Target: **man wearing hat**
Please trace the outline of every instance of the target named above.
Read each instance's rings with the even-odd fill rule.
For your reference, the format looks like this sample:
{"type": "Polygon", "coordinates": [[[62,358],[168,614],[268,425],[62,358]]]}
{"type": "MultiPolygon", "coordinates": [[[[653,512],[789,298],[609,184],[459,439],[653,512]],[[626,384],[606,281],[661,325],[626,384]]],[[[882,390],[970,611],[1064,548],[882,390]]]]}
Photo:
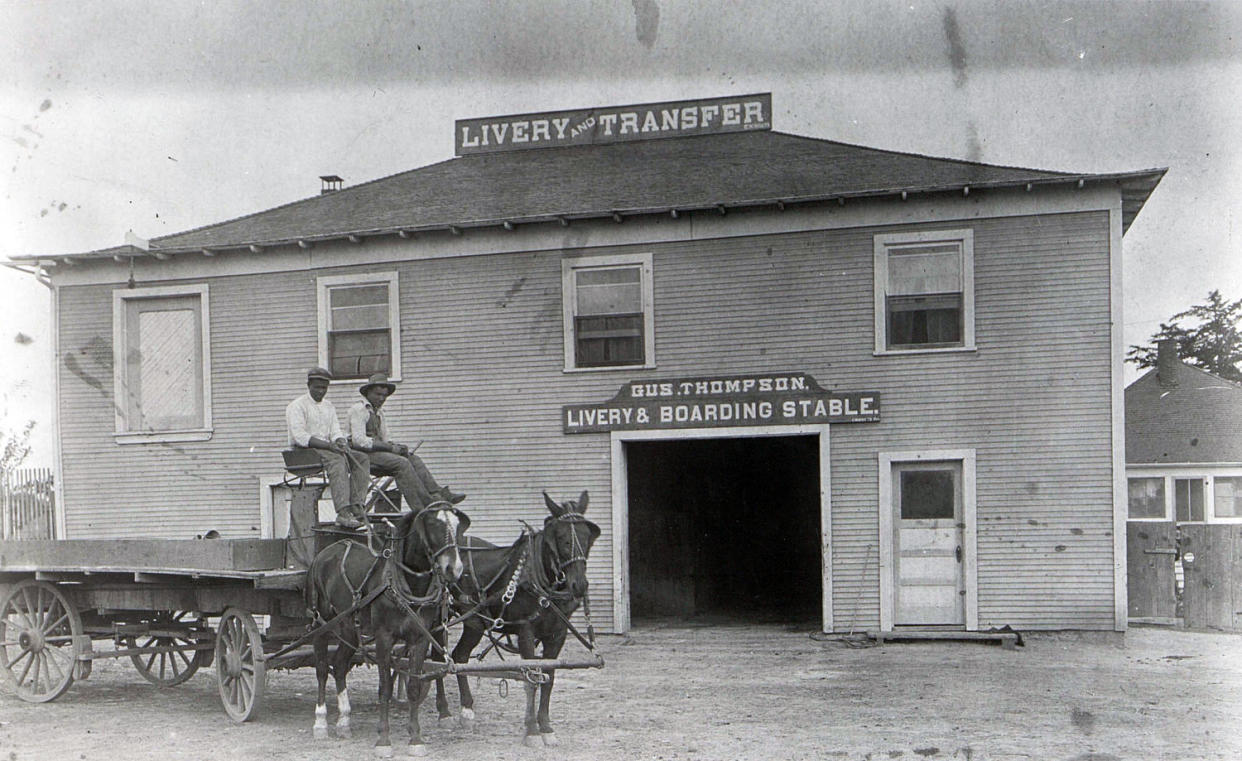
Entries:
{"type": "Polygon", "coordinates": [[[402,494],[413,510],[421,509],[438,500],[457,504],[467,495],[455,493],[437,483],[421,459],[408,446],[391,441],[380,410],[386,400],[396,389],[396,385],[389,380],[386,374],[378,373],[371,376],[358,390],[365,399],[353,405],[348,414],[351,446],[367,453],[372,474],[392,476],[402,494]]]}
{"type": "Polygon", "coordinates": [[[308,393],[298,397],[287,406],[286,415],[291,446],[314,449],[324,465],[337,515],[336,523],[343,528],[356,529],[362,525],[363,509],[362,505],[369,485],[369,463],[366,455],[350,448],[339,423],[334,405],[325,398],[332,376],[325,368],[314,367],[307,374],[308,393]]]}

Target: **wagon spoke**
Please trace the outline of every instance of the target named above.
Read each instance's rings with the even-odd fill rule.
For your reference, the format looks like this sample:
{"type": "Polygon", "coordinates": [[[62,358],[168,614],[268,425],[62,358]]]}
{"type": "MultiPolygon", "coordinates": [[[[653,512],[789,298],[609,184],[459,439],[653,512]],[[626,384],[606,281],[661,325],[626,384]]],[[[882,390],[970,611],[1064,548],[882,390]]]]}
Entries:
{"type": "Polygon", "coordinates": [[[55,667],[57,673],[56,680],[63,679],[66,673],[56,658],[52,654],[65,658],[71,665],[72,659],[56,649],[48,649],[44,651],[44,661],[47,667],[47,674],[49,678],[49,685],[52,680],[52,668],[55,667]]]}
{"type": "Polygon", "coordinates": [[[33,605],[27,596],[27,603],[33,617],[35,628],[42,629],[42,624],[44,620],[42,602],[43,604],[43,591],[41,587],[35,589],[36,595],[33,605]]]}
{"type": "Polygon", "coordinates": [[[28,624],[28,628],[34,629],[38,628],[37,610],[34,606],[30,598],[30,590],[23,587],[22,592],[23,601],[25,602],[25,608],[26,620],[28,624]]]}
{"type": "Polygon", "coordinates": [[[37,694],[43,692],[38,689],[40,682],[40,678],[45,672],[47,675],[47,680],[44,684],[50,686],[51,682],[50,673],[50,669],[47,662],[47,655],[43,652],[39,653],[35,672],[34,689],[37,694]]]}
{"type": "Polygon", "coordinates": [[[65,650],[61,648],[45,648],[43,652],[49,654],[53,654],[67,662],[72,663],[74,659],[72,655],[65,652],[65,650]]]}
{"type": "MultiPolygon", "coordinates": [[[[178,651],[174,651],[174,655],[179,658],[180,658],[186,668],[188,668],[191,664],[191,660],[189,656],[187,656],[185,651],[181,650],[176,650],[178,651]]],[[[175,659],[174,661],[174,667],[175,665],[175,659]]]]}
{"type": "Polygon", "coordinates": [[[28,650],[23,652],[23,657],[27,655],[31,656],[24,668],[21,675],[16,681],[20,684],[25,683],[26,678],[30,671],[32,666],[38,661],[38,655],[28,650]]]}
{"type": "MultiPolygon", "coordinates": [[[[28,657],[33,657],[33,652],[27,649],[23,649],[18,656],[15,657],[9,664],[11,670],[15,669],[20,661],[28,657]]],[[[25,674],[24,672],[21,678],[24,678],[25,674]]],[[[26,667],[29,668],[29,663],[26,667]]],[[[21,680],[19,677],[19,683],[21,680]]]]}
{"type": "Polygon", "coordinates": [[[57,619],[55,623],[50,626],[44,628],[43,631],[49,632],[54,630],[63,623],[65,623],[69,618],[69,614],[67,611],[57,619]]]}

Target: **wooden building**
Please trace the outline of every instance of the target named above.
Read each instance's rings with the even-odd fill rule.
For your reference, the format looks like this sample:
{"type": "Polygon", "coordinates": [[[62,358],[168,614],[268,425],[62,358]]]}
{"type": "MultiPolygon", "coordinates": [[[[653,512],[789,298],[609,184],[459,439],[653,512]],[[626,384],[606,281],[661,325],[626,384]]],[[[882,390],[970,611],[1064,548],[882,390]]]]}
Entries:
{"type": "Polygon", "coordinates": [[[1126,620],[1121,281],[1122,236],[1164,173],[1079,174],[990,165],[875,149],[773,131],[769,95],[458,121],[453,159],[133,246],[36,259],[54,283],[62,537],[191,536],[212,528],[231,538],[280,535],[284,404],[302,391],[306,366],[328,364],[342,378],[329,393],[341,413],[357,398],[358,378],[385,369],[401,383],[385,408],[397,439],[426,441],[419,451],[441,481],[467,493],[474,534],[505,542],[543,513],[541,489],[562,498],[590,490],[590,513],[604,528],[589,565],[595,621],[616,632],[649,615],[794,616],[840,632],[891,627],[1121,629],[1126,620]]]}
{"type": "Polygon", "coordinates": [[[1183,589],[1180,619],[1192,626],[1242,630],[1242,467],[1242,385],[1180,361],[1175,341],[1167,340],[1158,344],[1157,365],[1125,389],[1128,502],[1129,610],[1131,620],[1170,622],[1178,618],[1178,588],[1183,589]]]}

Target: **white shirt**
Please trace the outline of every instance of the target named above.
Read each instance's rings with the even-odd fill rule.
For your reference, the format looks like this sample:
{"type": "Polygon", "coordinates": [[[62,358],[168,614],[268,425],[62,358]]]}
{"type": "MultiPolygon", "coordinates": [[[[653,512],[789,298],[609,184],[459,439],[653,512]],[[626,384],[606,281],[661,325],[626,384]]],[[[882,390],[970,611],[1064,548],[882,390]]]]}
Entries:
{"type": "Polygon", "coordinates": [[[307,393],[300,396],[291,402],[286,409],[286,418],[288,426],[290,443],[298,446],[309,447],[309,439],[313,436],[332,441],[345,437],[338,420],[335,408],[326,398],[317,403],[307,393]]]}

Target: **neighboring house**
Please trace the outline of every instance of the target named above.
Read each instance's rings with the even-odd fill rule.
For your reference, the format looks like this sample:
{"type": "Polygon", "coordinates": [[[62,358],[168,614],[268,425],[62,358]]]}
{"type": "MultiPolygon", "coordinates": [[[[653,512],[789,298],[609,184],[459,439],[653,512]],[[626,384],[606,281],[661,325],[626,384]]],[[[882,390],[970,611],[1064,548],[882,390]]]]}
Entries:
{"type": "Polygon", "coordinates": [[[1157,366],[1126,388],[1126,467],[1129,497],[1129,521],[1172,521],[1178,523],[1242,523],[1242,385],[1186,364],[1178,359],[1174,341],[1159,342],[1157,366]]]}
{"type": "Polygon", "coordinates": [[[455,158],[134,247],[26,259],[49,273],[54,290],[61,535],[66,537],[191,536],[210,526],[229,538],[280,535],[283,529],[280,451],[285,445],[284,405],[303,390],[305,367],[324,363],[340,376],[329,395],[343,413],[367,373],[385,370],[402,384],[385,408],[397,438],[426,440],[420,452],[441,480],[467,493],[474,534],[504,542],[544,515],[540,489],[563,499],[590,490],[590,514],[604,529],[588,563],[594,616],[603,628],[625,632],[635,616],[791,614],[836,632],[899,627],[1070,629],[1122,629],[1126,626],[1125,491],[1121,313],[1122,236],[1162,177],[1164,169],[1106,174],[1063,173],[906,154],[771,131],[771,98],[758,96],[458,121],[455,158]]]}

